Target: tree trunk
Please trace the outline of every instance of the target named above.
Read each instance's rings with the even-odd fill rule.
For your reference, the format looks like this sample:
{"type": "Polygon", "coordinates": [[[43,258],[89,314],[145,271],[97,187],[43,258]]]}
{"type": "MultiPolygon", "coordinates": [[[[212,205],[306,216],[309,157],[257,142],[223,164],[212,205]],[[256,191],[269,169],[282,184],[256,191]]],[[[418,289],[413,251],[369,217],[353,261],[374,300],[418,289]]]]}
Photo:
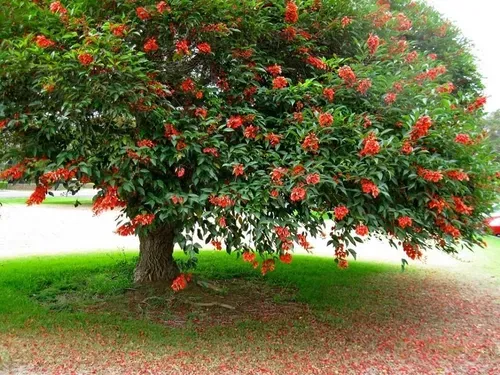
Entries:
{"type": "Polygon", "coordinates": [[[148,233],[139,235],[140,243],[140,251],[139,260],[134,273],[134,281],[137,283],[146,283],[171,281],[179,275],[179,270],[173,258],[173,254],[175,230],[174,226],[164,225],[148,233]]]}

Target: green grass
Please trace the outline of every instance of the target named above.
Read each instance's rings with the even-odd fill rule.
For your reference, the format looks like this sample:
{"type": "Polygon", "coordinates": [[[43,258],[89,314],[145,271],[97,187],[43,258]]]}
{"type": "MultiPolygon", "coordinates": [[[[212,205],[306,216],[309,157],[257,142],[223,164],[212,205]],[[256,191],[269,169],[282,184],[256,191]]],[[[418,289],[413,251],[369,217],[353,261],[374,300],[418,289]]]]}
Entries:
{"type": "MultiPolygon", "coordinates": [[[[146,335],[155,342],[172,343],[182,342],[182,337],[197,335],[195,327],[189,324],[181,328],[166,328],[149,319],[139,319],[127,310],[123,295],[133,287],[132,276],[137,256],[135,252],[116,252],[108,254],[100,253],[22,258],[5,260],[0,260],[0,332],[33,331],[59,328],[87,330],[91,327],[99,327],[100,331],[119,332],[128,336],[146,335]],[[93,306],[106,305],[104,309],[91,310],[93,306]]],[[[386,287],[400,278],[415,278],[416,284],[423,271],[417,267],[410,266],[402,275],[399,265],[351,261],[348,270],[337,269],[332,258],[327,258],[295,255],[291,265],[278,263],[275,271],[263,277],[246,262],[221,252],[202,251],[199,257],[199,265],[195,273],[199,277],[223,283],[236,278],[251,288],[267,288],[274,293],[273,301],[277,303],[297,302],[308,305],[312,312],[318,319],[342,324],[342,314],[354,315],[374,305],[387,306],[398,303],[386,287]]],[[[490,238],[488,248],[484,250],[491,270],[498,274],[500,267],[500,239],[490,238]]],[[[253,322],[242,319],[236,326],[243,327],[253,322]]],[[[168,299],[183,295],[167,291],[168,299]]],[[[219,335],[218,327],[213,327],[206,331],[219,335]]],[[[176,258],[184,258],[183,253],[177,253],[176,258]]],[[[168,315],[168,308],[165,304],[163,313],[168,315]]],[[[151,289],[150,297],[155,295],[155,290],[151,289]]]]}
{"type": "MultiPolygon", "coordinates": [[[[59,196],[57,197],[47,196],[47,197],[42,204],[49,205],[74,205],[77,201],[83,205],[92,205],[92,197],[86,197],[78,198],[70,196],[68,197],[63,197],[59,196]]],[[[0,204],[11,205],[15,205],[26,204],[28,197],[16,197],[14,198],[0,198],[0,204]]]]}

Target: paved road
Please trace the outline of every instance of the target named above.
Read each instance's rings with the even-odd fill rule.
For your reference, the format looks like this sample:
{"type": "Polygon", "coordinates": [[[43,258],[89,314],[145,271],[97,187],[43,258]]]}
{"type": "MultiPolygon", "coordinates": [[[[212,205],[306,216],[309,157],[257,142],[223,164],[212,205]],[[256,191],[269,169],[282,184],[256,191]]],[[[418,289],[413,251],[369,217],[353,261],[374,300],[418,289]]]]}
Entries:
{"type": "MultiPolygon", "coordinates": [[[[117,212],[109,211],[95,217],[89,207],[57,206],[49,206],[45,205],[29,207],[22,205],[5,205],[0,207],[0,258],[6,258],[31,255],[45,255],[63,253],[72,253],[92,251],[137,250],[139,243],[136,236],[123,237],[115,234],[117,212]]],[[[386,243],[375,240],[370,240],[356,248],[359,260],[371,260],[400,263],[404,254],[401,250],[393,249],[386,243]]],[[[457,261],[439,251],[432,251],[427,254],[427,265],[448,265],[457,261]]],[[[333,256],[333,249],[326,246],[326,240],[320,239],[311,239],[314,254],[326,256],[333,256]]],[[[463,254],[467,259],[471,254],[463,254]]],[[[207,247],[202,241],[203,248],[207,247]]]]}

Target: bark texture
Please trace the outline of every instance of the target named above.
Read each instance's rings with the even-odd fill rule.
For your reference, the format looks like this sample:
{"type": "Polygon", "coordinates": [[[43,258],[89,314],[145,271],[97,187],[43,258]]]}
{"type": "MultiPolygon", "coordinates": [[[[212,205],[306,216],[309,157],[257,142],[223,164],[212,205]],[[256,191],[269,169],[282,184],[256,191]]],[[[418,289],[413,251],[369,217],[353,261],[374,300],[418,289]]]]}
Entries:
{"type": "Polygon", "coordinates": [[[173,258],[173,254],[175,230],[174,226],[163,225],[146,234],[139,235],[140,243],[140,251],[139,260],[134,273],[134,281],[137,283],[145,283],[173,281],[179,274],[179,270],[173,258]]]}

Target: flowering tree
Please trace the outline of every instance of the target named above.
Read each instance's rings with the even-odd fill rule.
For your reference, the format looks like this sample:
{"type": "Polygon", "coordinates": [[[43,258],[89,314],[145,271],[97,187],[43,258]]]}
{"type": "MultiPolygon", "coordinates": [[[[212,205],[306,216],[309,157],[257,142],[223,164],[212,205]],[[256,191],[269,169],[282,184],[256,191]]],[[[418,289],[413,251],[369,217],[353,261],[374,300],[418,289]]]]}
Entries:
{"type": "Polygon", "coordinates": [[[352,247],[370,236],[388,236],[392,245],[401,245],[410,258],[420,258],[423,249],[432,245],[453,253],[459,240],[468,247],[481,242],[482,218],[494,199],[496,178],[489,147],[479,125],[484,99],[473,61],[456,30],[426,6],[408,0],[380,1],[186,0],[156,1],[16,1],[1,11],[14,21],[2,27],[0,85],[0,129],[20,146],[7,155],[19,163],[1,173],[4,179],[34,178],[39,184],[27,204],[42,203],[50,187],[60,183],[73,192],[90,181],[99,189],[92,208],[96,214],[109,209],[120,208],[124,219],[116,231],[123,235],[139,234],[140,257],[134,277],[138,282],[176,279],[173,288],[180,289],[188,282],[171,256],[176,243],[193,258],[181,267],[193,265],[200,245],[193,240],[198,235],[219,249],[242,252],[243,258],[266,273],[274,268],[275,261],[290,262],[294,243],[309,249],[307,235],[327,234],[339,267],[345,267],[352,247]]]}

